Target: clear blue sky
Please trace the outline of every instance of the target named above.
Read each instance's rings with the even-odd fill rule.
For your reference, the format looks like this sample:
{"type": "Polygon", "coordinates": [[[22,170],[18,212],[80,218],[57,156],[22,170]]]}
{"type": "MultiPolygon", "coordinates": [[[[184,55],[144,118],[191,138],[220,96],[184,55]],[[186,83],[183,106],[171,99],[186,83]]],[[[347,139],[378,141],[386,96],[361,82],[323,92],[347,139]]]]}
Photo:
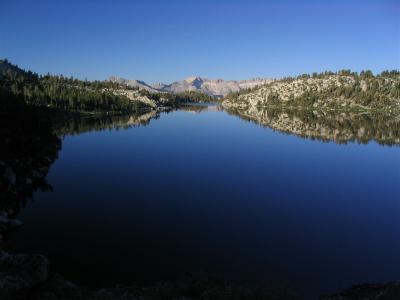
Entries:
{"type": "Polygon", "coordinates": [[[169,82],[194,75],[212,78],[239,79],[254,77],[277,77],[309,72],[347,68],[357,71],[368,69],[378,72],[384,69],[400,69],[400,0],[354,1],[297,1],[213,0],[189,1],[170,0],[124,1],[117,0],[111,1],[36,1],[2,0],[0,18],[0,57],[5,57],[22,67],[41,73],[49,73],[92,79],[105,79],[112,75],[145,80],[149,82],[169,82]]]}

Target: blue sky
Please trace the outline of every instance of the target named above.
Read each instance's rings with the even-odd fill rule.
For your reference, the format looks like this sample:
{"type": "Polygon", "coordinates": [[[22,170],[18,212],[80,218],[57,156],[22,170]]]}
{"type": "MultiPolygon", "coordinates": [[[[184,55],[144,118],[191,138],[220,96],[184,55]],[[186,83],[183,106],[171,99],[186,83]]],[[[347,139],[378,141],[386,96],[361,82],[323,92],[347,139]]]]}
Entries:
{"type": "Polygon", "coordinates": [[[49,73],[92,79],[105,79],[113,75],[153,82],[169,82],[196,75],[210,78],[243,79],[254,77],[278,77],[309,72],[347,68],[357,71],[368,69],[378,72],[384,69],[400,69],[400,1],[393,0],[359,1],[294,1],[216,0],[188,1],[170,0],[124,1],[120,0],[108,1],[34,1],[2,0],[0,19],[0,57],[5,57],[22,67],[41,73],[49,73]]]}

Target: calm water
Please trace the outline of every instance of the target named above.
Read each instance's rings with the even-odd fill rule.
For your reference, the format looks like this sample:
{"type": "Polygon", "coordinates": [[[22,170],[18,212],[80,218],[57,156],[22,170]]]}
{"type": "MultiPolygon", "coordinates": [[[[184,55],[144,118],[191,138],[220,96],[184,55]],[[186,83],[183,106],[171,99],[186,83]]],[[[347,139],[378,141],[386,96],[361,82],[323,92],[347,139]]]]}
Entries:
{"type": "Polygon", "coordinates": [[[356,283],[400,280],[400,147],[379,146],[375,141],[364,145],[353,143],[345,145],[308,140],[267,129],[224,112],[211,110],[195,113],[181,110],[162,115],[146,126],[90,132],[64,137],[61,150],[47,177],[54,192],[35,192],[34,201],[29,202],[19,216],[25,225],[8,237],[7,247],[17,252],[42,253],[50,258],[54,269],[73,281],[88,287],[106,287],[120,283],[149,282],[176,277],[187,271],[218,274],[227,279],[287,286],[306,298],[329,293],[356,283]]]}

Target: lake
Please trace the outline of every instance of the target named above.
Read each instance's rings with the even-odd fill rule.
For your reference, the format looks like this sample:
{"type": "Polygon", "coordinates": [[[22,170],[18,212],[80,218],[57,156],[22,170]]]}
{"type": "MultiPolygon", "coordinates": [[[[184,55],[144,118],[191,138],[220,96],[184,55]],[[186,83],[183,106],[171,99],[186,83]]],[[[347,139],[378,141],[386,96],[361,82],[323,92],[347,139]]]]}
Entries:
{"type": "Polygon", "coordinates": [[[68,279],[89,288],[96,288],[135,283],[145,284],[178,277],[187,272],[203,272],[217,275],[232,281],[287,287],[305,299],[315,299],[322,294],[328,294],[357,283],[394,281],[400,279],[400,149],[398,145],[387,145],[371,140],[365,143],[350,140],[347,144],[305,138],[249,122],[214,105],[186,108],[167,113],[155,114],[141,120],[122,120],[118,126],[96,126],[105,130],[78,129],[73,124],[63,134],[61,149],[46,178],[53,191],[36,191],[17,216],[25,225],[9,235],[4,248],[20,253],[41,253],[49,257],[52,267],[68,279]]]}

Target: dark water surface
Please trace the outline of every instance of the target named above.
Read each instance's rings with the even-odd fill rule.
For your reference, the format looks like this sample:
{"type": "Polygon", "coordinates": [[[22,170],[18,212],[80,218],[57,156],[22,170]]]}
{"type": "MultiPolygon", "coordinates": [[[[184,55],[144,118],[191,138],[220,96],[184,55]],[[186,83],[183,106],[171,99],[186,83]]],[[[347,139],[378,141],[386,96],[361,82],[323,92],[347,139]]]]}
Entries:
{"type": "Polygon", "coordinates": [[[280,133],[217,110],[210,109],[198,113],[182,110],[162,114],[146,126],[90,132],[64,137],[59,157],[51,167],[47,178],[54,192],[37,192],[18,217],[26,224],[7,238],[7,248],[17,252],[42,253],[49,257],[53,268],[70,280],[85,286],[96,288],[138,282],[147,283],[176,277],[187,271],[216,274],[230,280],[260,282],[291,287],[294,292],[308,299],[359,283],[400,280],[400,148],[380,145],[372,141],[367,144],[349,143],[345,145],[315,141],[280,133]]]}

